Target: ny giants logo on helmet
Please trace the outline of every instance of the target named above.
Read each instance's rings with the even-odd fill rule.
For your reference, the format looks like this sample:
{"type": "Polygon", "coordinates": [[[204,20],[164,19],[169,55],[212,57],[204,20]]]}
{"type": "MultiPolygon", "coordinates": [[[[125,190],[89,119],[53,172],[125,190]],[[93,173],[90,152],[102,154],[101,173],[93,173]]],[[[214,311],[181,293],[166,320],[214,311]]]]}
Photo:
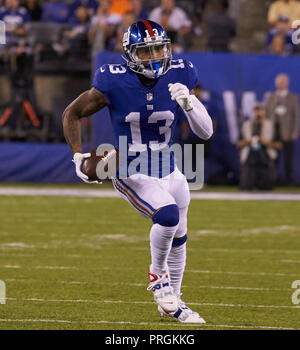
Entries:
{"type": "Polygon", "coordinates": [[[171,47],[171,42],[163,28],[158,24],[152,21],[142,20],[132,24],[123,35],[123,48],[125,56],[123,56],[131,70],[148,78],[155,79],[164,74],[170,69],[172,56],[171,47]]]}

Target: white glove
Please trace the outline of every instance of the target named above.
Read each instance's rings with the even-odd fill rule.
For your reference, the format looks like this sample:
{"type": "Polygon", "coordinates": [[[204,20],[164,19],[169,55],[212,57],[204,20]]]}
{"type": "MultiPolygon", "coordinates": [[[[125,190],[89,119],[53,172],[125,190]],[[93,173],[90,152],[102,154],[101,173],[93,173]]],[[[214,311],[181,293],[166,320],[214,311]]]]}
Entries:
{"type": "Polygon", "coordinates": [[[206,140],[212,136],[213,132],[212,120],[203,104],[201,102],[195,95],[190,95],[188,88],[184,85],[180,83],[176,83],[174,84],[170,84],[168,85],[172,100],[176,100],[179,105],[183,110],[191,128],[194,133],[200,138],[206,140]]]}
{"type": "Polygon", "coordinates": [[[92,181],[88,180],[88,176],[81,172],[81,166],[84,160],[91,157],[91,153],[80,153],[78,152],[73,155],[73,159],[72,160],[75,164],[76,173],[79,178],[80,178],[85,182],[89,184],[100,184],[103,182],[96,181],[92,181]]]}
{"type": "Polygon", "coordinates": [[[180,107],[185,111],[189,111],[193,109],[193,105],[188,88],[184,85],[180,83],[176,83],[174,84],[168,84],[170,95],[171,93],[171,98],[172,100],[176,100],[180,107]]]}

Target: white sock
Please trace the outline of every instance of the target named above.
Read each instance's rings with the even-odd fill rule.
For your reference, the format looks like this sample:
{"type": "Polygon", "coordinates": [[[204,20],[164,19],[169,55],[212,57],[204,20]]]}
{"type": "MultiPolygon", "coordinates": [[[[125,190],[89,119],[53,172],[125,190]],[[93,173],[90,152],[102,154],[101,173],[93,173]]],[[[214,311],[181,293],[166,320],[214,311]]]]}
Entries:
{"type": "Polygon", "coordinates": [[[172,242],[176,231],[177,231],[178,225],[170,227],[162,226],[156,223],[152,227],[150,233],[150,241],[152,264],[151,271],[156,274],[161,274],[167,270],[167,259],[172,246],[172,242]]]}
{"type": "Polygon", "coordinates": [[[181,294],[181,286],[184,272],[186,263],[186,243],[183,244],[177,247],[172,247],[169,254],[167,262],[169,270],[171,285],[173,288],[175,293],[179,298],[181,294]]]}
{"type": "MultiPolygon", "coordinates": [[[[178,297],[180,297],[181,291],[181,286],[184,272],[186,263],[186,242],[176,247],[171,247],[167,262],[169,270],[171,285],[173,287],[174,291],[178,297]]],[[[180,218],[178,228],[174,236],[174,238],[178,239],[184,237],[187,232],[187,219],[188,207],[184,207],[179,209],[179,216],[180,218]]]]}

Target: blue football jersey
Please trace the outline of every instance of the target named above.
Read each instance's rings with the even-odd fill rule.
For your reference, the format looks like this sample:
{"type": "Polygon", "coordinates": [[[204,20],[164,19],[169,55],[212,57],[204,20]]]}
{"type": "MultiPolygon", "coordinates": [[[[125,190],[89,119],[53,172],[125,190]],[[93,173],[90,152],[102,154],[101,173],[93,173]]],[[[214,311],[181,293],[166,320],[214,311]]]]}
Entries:
{"type": "MultiPolygon", "coordinates": [[[[154,86],[145,86],[134,72],[125,64],[105,64],[96,70],[92,86],[100,91],[108,98],[109,102],[108,106],[114,131],[116,138],[116,148],[120,149],[120,137],[126,137],[128,149],[127,162],[127,167],[140,154],[148,153],[147,164],[147,175],[151,176],[160,177],[168,175],[162,167],[164,154],[161,150],[167,145],[170,147],[173,143],[173,137],[177,120],[180,112],[180,108],[176,101],[172,101],[168,88],[168,84],[178,82],[187,86],[190,91],[199,83],[198,72],[192,63],[182,59],[177,60],[172,60],[172,65],[168,72],[159,78],[157,82],[154,86]],[[154,170],[153,166],[150,161],[151,152],[159,152],[159,168],[154,170]]],[[[173,171],[175,166],[174,161],[174,156],[171,152],[169,164],[169,173],[173,171]]],[[[136,170],[137,173],[144,173],[139,166],[136,170]]],[[[139,157],[143,160],[139,163],[145,162],[145,157],[139,157]]]]}
{"type": "Polygon", "coordinates": [[[6,25],[6,30],[13,30],[20,26],[24,25],[26,23],[31,21],[31,17],[27,10],[22,7],[17,8],[19,9],[14,10],[10,10],[6,8],[3,8],[0,12],[0,20],[4,21],[6,25]]]}

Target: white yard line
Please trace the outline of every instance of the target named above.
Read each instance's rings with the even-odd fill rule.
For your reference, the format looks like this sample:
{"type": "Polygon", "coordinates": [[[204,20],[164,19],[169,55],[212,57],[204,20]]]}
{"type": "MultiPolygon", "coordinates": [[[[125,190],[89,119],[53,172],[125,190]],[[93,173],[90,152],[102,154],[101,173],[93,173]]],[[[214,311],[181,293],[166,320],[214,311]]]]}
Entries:
{"type": "MultiPolygon", "coordinates": [[[[284,273],[266,272],[257,272],[237,271],[231,271],[211,270],[197,270],[187,269],[186,268],[185,273],[193,273],[212,274],[216,274],[243,275],[264,276],[277,276],[281,277],[290,276],[296,276],[300,277],[298,273],[291,273],[293,274],[288,273],[284,273]]],[[[132,267],[122,267],[120,266],[116,267],[114,266],[113,268],[117,270],[127,270],[125,271],[132,270],[136,270],[132,267]]],[[[101,269],[106,270],[111,270],[112,267],[105,267],[101,267],[101,269]]]]}
{"type": "MultiPolygon", "coordinates": [[[[230,286],[212,286],[206,285],[196,286],[192,286],[182,285],[183,289],[187,288],[192,289],[218,289],[233,290],[256,291],[290,291],[290,288],[274,288],[252,287],[230,286]]],[[[145,288],[147,287],[147,283],[126,283],[118,282],[116,283],[111,283],[111,285],[124,286],[129,286],[145,288]]],[[[84,285],[91,284],[91,282],[83,281],[68,281],[60,280],[58,281],[54,281],[50,283],[71,284],[84,285]]],[[[4,280],[6,281],[4,282],[21,282],[40,281],[39,279],[35,279],[29,278],[30,279],[20,278],[21,279],[15,278],[9,278],[4,280]]],[[[92,283],[95,284],[101,284],[102,282],[93,281],[92,283]]]]}
{"type": "Polygon", "coordinates": [[[55,270],[65,270],[76,269],[80,269],[77,267],[73,266],[69,267],[71,266],[38,266],[34,268],[38,269],[42,269],[55,270]]]}
{"type": "MultiPolygon", "coordinates": [[[[72,266],[71,267],[67,266],[36,266],[35,269],[39,269],[54,270],[66,270],[75,269],[79,269],[78,267],[72,266]]],[[[2,265],[0,268],[2,268],[19,269],[23,267],[22,266],[18,265],[2,265]]]]}
{"type": "Polygon", "coordinates": [[[194,199],[218,200],[228,200],[251,201],[300,201],[300,194],[288,193],[262,193],[240,192],[191,192],[191,198],[194,199]]]}
{"type": "MultiPolygon", "coordinates": [[[[97,300],[75,299],[52,299],[30,298],[17,298],[9,297],[5,300],[18,301],[22,301],[45,302],[55,302],[78,303],[100,303],[123,304],[154,304],[154,302],[146,301],[134,301],[112,300],[97,300]]],[[[277,308],[292,309],[300,309],[300,306],[296,305],[292,306],[293,305],[262,305],[240,304],[235,304],[213,303],[188,303],[188,305],[205,306],[229,307],[250,308],[272,308],[279,309],[277,308]]]]}
{"type": "Polygon", "coordinates": [[[107,197],[112,198],[121,198],[115,190],[110,190],[106,189],[100,190],[86,189],[88,190],[82,189],[77,189],[55,188],[31,188],[5,187],[0,189],[0,195],[28,196],[57,196],[62,197],[60,196],[69,197],[90,197],[103,198],[107,197]]]}
{"type": "Polygon", "coordinates": [[[35,246],[33,245],[26,244],[22,242],[10,242],[8,243],[2,243],[1,242],[0,247],[15,248],[22,248],[20,249],[29,248],[35,248],[35,246]]]}
{"type": "MultiPolygon", "coordinates": [[[[290,291],[290,288],[274,288],[252,287],[230,286],[212,286],[206,285],[196,286],[192,286],[182,285],[182,288],[197,289],[226,289],[230,290],[259,291],[290,291]]],[[[130,286],[146,288],[148,284],[144,283],[127,283],[117,282],[115,283],[111,283],[111,285],[124,286],[130,286]]],[[[91,284],[91,282],[83,281],[68,281],[61,280],[57,281],[54,281],[50,283],[71,284],[79,284],[77,285],[83,284],[81,285],[91,284]]],[[[4,280],[6,281],[4,282],[21,282],[40,281],[40,279],[36,279],[30,278],[29,279],[23,278],[17,279],[19,278],[9,278],[4,280]]],[[[92,284],[101,284],[102,282],[93,281],[92,284]]]]}
{"type": "Polygon", "coordinates": [[[58,281],[58,283],[65,284],[81,284],[85,285],[89,283],[88,282],[80,281],[58,281]]]}
{"type": "Polygon", "coordinates": [[[229,286],[200,286],[196,287],[188,286],[182,286],[182,288],[197,289],[224,289],[233,290],[258,291],[290,291],[290,288],[263,288],[247,287],[229,286]]]}
{"type": "MultiPolygon", "coordinates": [[[[119,194],[115,190],[105,189],[78,189],[56,188],[36,188],[4,187],[0,189],[0,195],[29,196],[53,196],[76,197],[114,198],[120,198],[119,194]]],[[[244,200],[267,201],[300,201],[300,194],[290,193],[279,193],[239,192],[199,192],[191,191],[191,199],[222,200],[244,200]]]]}
{"type": "MultiPolygon", "coordinates": [[[[291,274],[287,273],[283,273],[263,272],[255,272],[233,271],[229,271],[207,270],[192,270],[188,269],[184,272],[187,273],[191,273],[214,274],[220,274],[239,275],[243,275],[266,276],[277,276],[281,277],[290,276],[299,276],[299,274],[295,273],[291,274]]],[[[65,270],[74,269],[78,270],[82,269],[80,267],[72,266],[37,266],[36,269],[46,269],[61,270],[65,270]]],[[[7,268],[18,269],[22,268],[21,266],[17,265],[2,265],[0,268],[7,268]]],[[[130,267],[122,267],[118,266],[117,268],[113,267],[118,270],[134,270],[134,268],[130,267]]],[[[96,267],[94,269],[105,270],[109,270],[112,268],[110,267],[102,267],[100,268],[96,267]]]]}
{"type": "Polygon", "coordinates": [[[221,274],[240,275],[247,275],[266,276],[298,276],[300,275],[296,273],[292,274],[282,273],[257,272],[253,272],[227,271],[219,271],[199,270],[186,270],[185,273],[195,273],[214,274],[221,274]]]}
{"type": "Polygon", "coordinates": [[[196,303],[190,302],[192,303],[187,303],[191,305],[202,306],[210,306],[229,307],[249,308],[269,308],[282,309],[280,308],[287,309],[300,309],[300,306],[294,305],[295,306],[289,305],[261,305],[241,304],[233,304],[213,303],[196,303]]]}
{"type": "MultiPolygon", "coordinates": [[[[190,303],[189,301],[188,305],[205,306],[210,306],[229,307],[236,307],[255,308],[284,308],[299,309],[300,307],[300,306],[280,305],[259,305],[239,304],[233,304],[213,303],[190,303]]],[[[102,300],[104,301],[99,301],[97,302],[110,303],[117,303],[121,304],[123,303],[132,304],[130,303],[137,304],[148,304],[152,302],[146,302],[142,301],[132,302],[123,301],[119,300],[120,301],[102,300]]]]}
{"type": "Polygon", "coordinates": [[[42,323],[40,322],[47,323],[74,323],[73,321],[63,320],[45,319],[0,319],[0,322],[19,322],[23,323],[34,322],[42,323]]]}
{"type": "MultiPolygon", "coordinates": [[[[5,278],[5,282],[22,282],[31,283],[34,281],[39,281],[40,283],[40,279],[28,278],[29,279],[23,278],[5,278]]],[[[66,284],[81,284],[85,285],[89,283],[86,281],[51,281],[51,284],[57,283],[66,284]]],[[[94,281],[93,284],[95,283],[94,281]]],[[[100,281],[99,284],[101,283],[100,281]]],[[[118,285],[120,285],[119,283],[118,285]]]]}
{"type": "Polygon", "coordinates": [[[287,263],[300,263],[300,260],[280,260],[280,262],[287,263]]]}
{"type": "Polygon", "coordinates": [[[202,324],[185,324],[177,322],[168,323],[164,322],[143,322],[121,321],[109,321],[105,320],[93,321],[76,321],[66,320],[44,319],[5,319],[1,318],[0,322],[6,322],[29,323],[58,323],[79,324],[77,323],[84,324],[113,324],[122,325],[126,324],[130,325],[153,326],[172,326],[201,327],[205,327],[228,328],[251,329],[265,329],[288,330],[297,330],[297,328],[272,326],[258,325],[247,326],[243,325],[226,325],[208,324],[210,323],[202,324]]]}
{"type": "MultiPolygon", "coordinates": [[[[300,254],[300,250],[296,250],[288,249],[290,250],[274,249],[243,249],[221,248],[198,248],[196,249],[188,247],[186,248],[190,251],[204,252],[225,253],[242,253],[240,252],[258,254],[275,253],[282,254],[280,253],[289,254],[300,254]]],[[[14,254],[14,252],[18,252],[26,247],[20,247],[10,246],[10,243],[4,243],[0,245],[0,250],[7,254],[11,256],[36,256],[33,254],[28,254],[24,255],[18,254],[14,254]]],[[[84,255],[74,254],[69,254],[71,255],[66,254],[65,257],[74,258],[99,259],[99,256],[84,255]]],[[[140,250],[147,251],[150,249],[147,247],[134,247],[135,250],[140,250]]],[[[40,246],[36,246],[32,245],[25,248],[36,249],[42,248],[40,246]]],[[[49,245],[43,245],[42,249],[43,248],[49,248],[49,245]]],[[[128,249],[127,245],[125,249],[128,249]]]]}
{"type": "Polygon", "coordinates": [[[296,254],[300,254],[300,250],[294,250],[270,249],[241,249],[223,248],[197,248],[197,252],[202,251],[208,252],[206,251],[217,253],[228,253],[232,254],[233,253],[242,253],[240,252],[247,253],[257,253],[261,254],[272,253],[276,253],[281,254],[279,253],[296,254]]]}

